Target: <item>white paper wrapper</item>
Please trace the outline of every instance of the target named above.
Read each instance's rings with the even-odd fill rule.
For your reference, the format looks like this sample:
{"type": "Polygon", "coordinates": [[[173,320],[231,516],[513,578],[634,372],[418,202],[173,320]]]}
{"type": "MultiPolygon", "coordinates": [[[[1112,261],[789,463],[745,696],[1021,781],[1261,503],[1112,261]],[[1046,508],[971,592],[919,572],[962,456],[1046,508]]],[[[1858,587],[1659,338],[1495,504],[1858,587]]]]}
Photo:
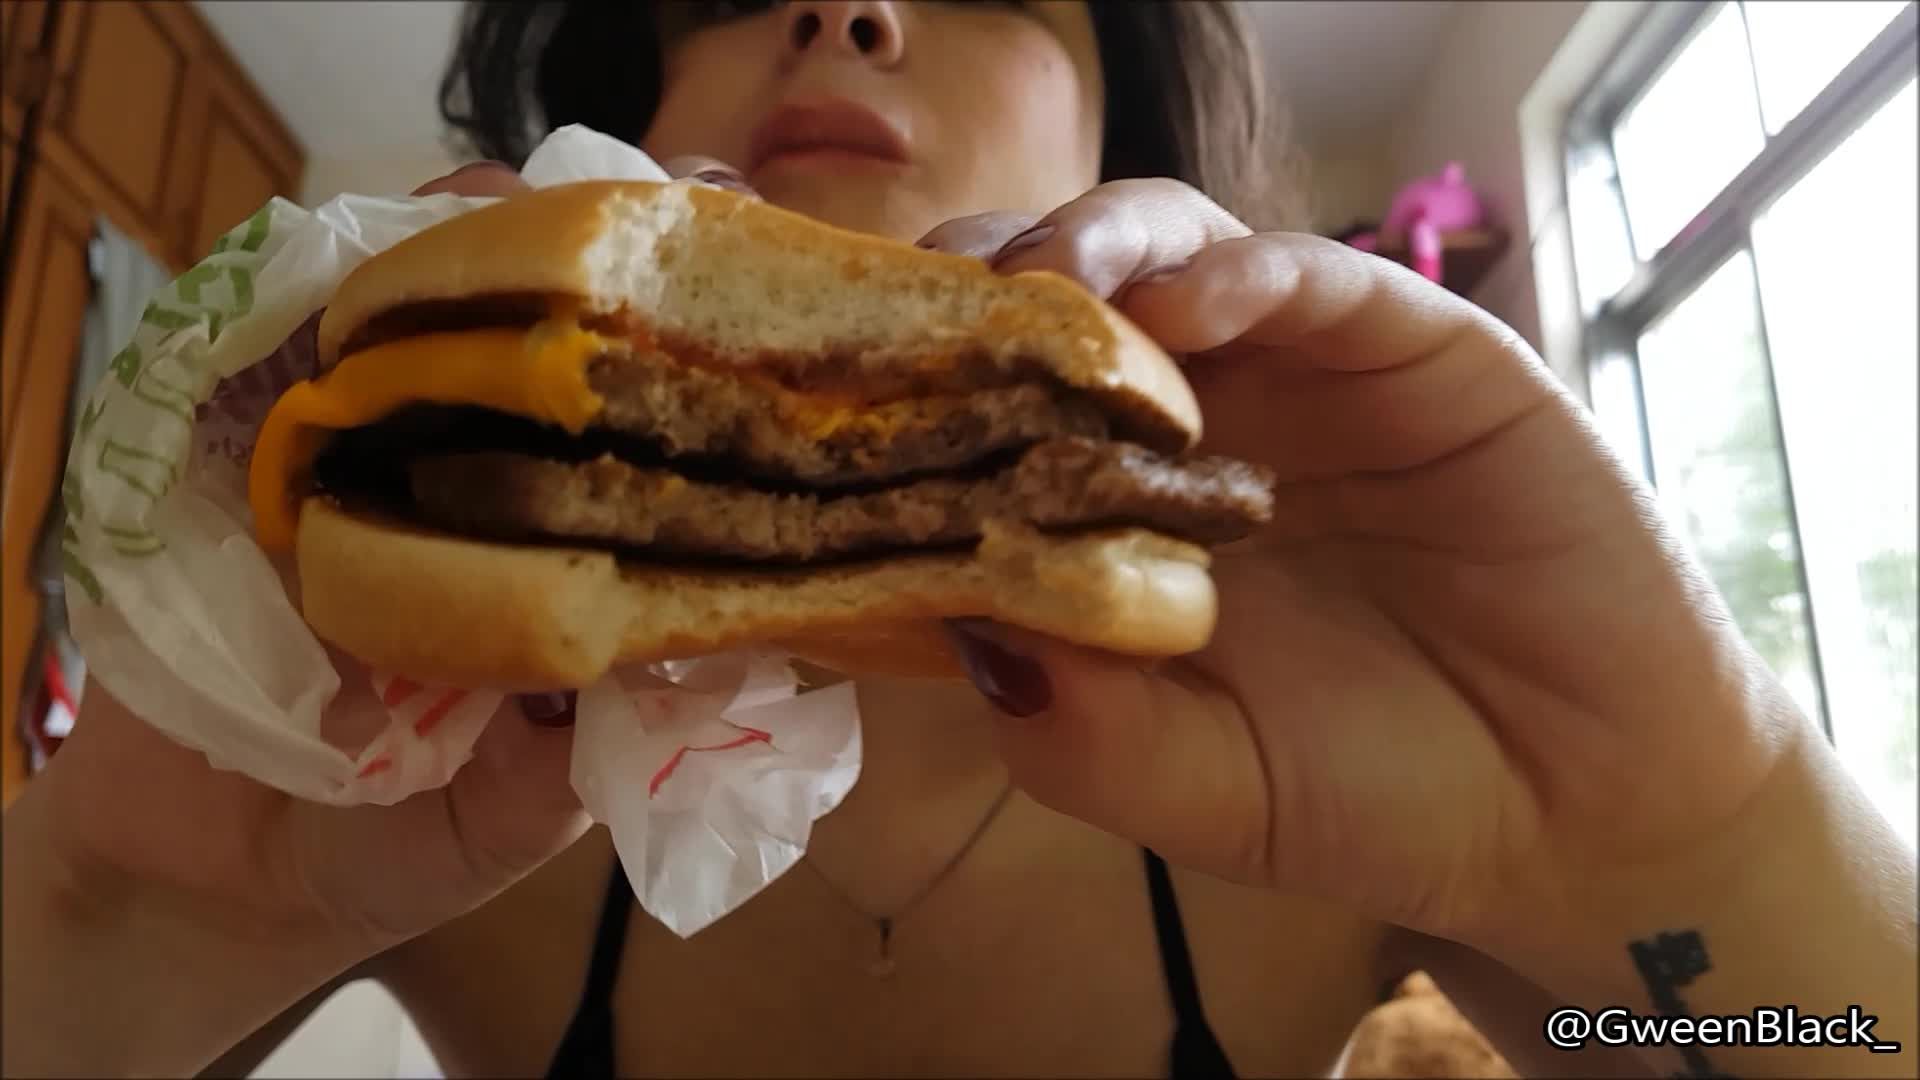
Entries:
{"type": "MultiPolygon", "coordinates": [[[[244,476],[255,430],[279,392],[318,371],[310,334],[296,334],[358,263],[425,227],[494,201],[443,194],[422,198],[341,196],[311,212],[278,198],[221,239],[211,255],[151,299],[139,328],[82,409],[65,477],[63,549],[71,625],[95,679],[149,723],[213,762],[304,799],[340,805],[393,802],[449,782],[503,702],[501,695],[433,686],[331,657],[294,609],[275,569],[252,536],[244,476]]],[[[851,685],[803,693],[785,656],[748,651],[618,671],[579,694],[571,780],[594,819],[607,824],[643,908],[684,937],[712,923],[790,868],[804,850],[813,822],[836,806],[859,776],[860,728],[851,685]]],[[[522,175],[535,188],[586,179],[669,179],[655,163],[627,144],[576,125],[554,133],[531,155],[522,175]]]]}

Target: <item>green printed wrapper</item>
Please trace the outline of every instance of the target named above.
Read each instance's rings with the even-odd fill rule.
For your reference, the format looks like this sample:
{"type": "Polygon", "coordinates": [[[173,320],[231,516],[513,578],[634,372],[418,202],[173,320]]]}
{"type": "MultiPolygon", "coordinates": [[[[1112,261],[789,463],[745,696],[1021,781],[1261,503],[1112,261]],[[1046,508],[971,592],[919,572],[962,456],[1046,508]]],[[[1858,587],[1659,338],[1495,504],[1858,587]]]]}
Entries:
{"type": "MultiPolygon", "coordinates": [[[[148,723],[213,762],[301,798],[341,805],[394,802],[451,780],[504,702],[499,693],[424,685],[399,672],[374,672],[321,645],[286,592],[290,566],[268,557],[253,537],[245,474],[255,432],[274,401],[292,383],[319,374],[312,338],[317,315],[349,271],[418,230],[494,201],[443,194],[418,199],[343,195],[311,211],[277,198],[220,239],[208,257],[158,292],[79,415],[63,484],[62,551],[71,624],[95,680],[148,723]]],[[[858,719],[850,688],[801,694],[784,656],[749,651],[619,672],[580,693],[572,780],[591,813],[611,828],[643,906],[683,936],[709,924],[785,871],[801,855],[813,821],[837,805],[860,771],[858,719]]],[[[522,173],[534,187],[597,178],[668,180],[654,163],[629,145],[575,125],[548,136],[522,173]]]]}

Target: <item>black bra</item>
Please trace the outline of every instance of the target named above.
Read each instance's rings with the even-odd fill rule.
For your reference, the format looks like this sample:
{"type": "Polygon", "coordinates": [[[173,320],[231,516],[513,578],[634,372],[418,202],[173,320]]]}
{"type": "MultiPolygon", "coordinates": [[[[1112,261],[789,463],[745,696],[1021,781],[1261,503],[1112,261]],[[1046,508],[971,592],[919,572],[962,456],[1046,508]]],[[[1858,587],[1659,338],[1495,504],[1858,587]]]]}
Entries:
{"type": "MultiPolygon", "coordinates": [[[[578,1008],[556,1051],[547,1076],[567,1080],[611,1080],[614,1076],[614,1020],[611,1003],[634,899],[628,877],[616,859],[610,873],[585,984],[578,1008]]],[[[1231,1080],[1232,1067],[1205,1018],[1177,900],[1165,863],[1154,852],[1143,850],[1154,922],[1165,980],[1176,1019],[1169,1057],[1169,1073],[1173,1080],[1231,1080]]]]}

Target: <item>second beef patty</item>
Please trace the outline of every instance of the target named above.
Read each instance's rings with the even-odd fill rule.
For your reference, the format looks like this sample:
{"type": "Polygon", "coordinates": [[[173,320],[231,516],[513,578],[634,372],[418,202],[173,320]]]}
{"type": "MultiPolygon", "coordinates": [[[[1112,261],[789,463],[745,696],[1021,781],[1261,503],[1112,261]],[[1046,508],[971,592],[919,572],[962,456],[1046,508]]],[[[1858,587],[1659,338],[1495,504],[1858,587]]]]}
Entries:
{"type": "Polygon", "coordinates": [[[1224,543],[1245,536],[1271,517],[1271,478],[1263,469],[1227,459],[1168,460],[1135,445],[1061,437],[1030,446],[1011,466],[986,478],[929,478],[886,489],[848,494],[777,493],[687,479],[669,469],[632,464],[609,454],[581,462],[563,462],[503,451],[421,457],[409,466],[413,504],[425,523],[466,535],[514,541],[570,539],[677,555],[798,563],[893,550],[958,545],[978,540],[987,520],[1012,520],[1050,531],[1136,525],[1202,544],[1224,543]]]}

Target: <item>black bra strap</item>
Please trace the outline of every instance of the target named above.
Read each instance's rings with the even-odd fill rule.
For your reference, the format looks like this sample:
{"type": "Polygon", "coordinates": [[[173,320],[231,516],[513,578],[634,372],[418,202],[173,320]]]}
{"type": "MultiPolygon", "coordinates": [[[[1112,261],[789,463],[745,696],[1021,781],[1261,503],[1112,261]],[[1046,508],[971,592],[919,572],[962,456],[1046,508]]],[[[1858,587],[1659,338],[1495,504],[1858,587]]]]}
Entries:
{"type": "Polygon", "coordinates": [[[1199,993],[1177,900],[1165,862],[1153,851],[1144,849],[1151,903],[1165,980],[1177,1021],[1183,1025],[1204,1022],[1199,993]]]}
{"type": "Polygon", "coordinates": [[[618,977],[634,897],[629,880],[617,856],[611,868],[582,996],[571,1023],[554,1056],[548,1076],[576,1079],[614,1076],[614,1037],[611,999],[618,977]]]}
{"type": "Polygon", "coordinates": [[[618,977],[619,967],[629,926],[634,897],[629,877],[616,856],[611,869],[592,953],[586,986],[586,999],[604,1005],[608,1003],[618,977]]]}
{"type": "Polygon", "coordinates": [[[1232,1067],[1205,1017],[1177,899],[1165,862],[1154,852],[1143,848],[1154,922],[1166,985],[1175,1017],[1175,1030],[1170,1053],[1170,1075],[1178,1080],[1200,1077],[1212,1079],[1233,1077],[1232,1067]]]}

